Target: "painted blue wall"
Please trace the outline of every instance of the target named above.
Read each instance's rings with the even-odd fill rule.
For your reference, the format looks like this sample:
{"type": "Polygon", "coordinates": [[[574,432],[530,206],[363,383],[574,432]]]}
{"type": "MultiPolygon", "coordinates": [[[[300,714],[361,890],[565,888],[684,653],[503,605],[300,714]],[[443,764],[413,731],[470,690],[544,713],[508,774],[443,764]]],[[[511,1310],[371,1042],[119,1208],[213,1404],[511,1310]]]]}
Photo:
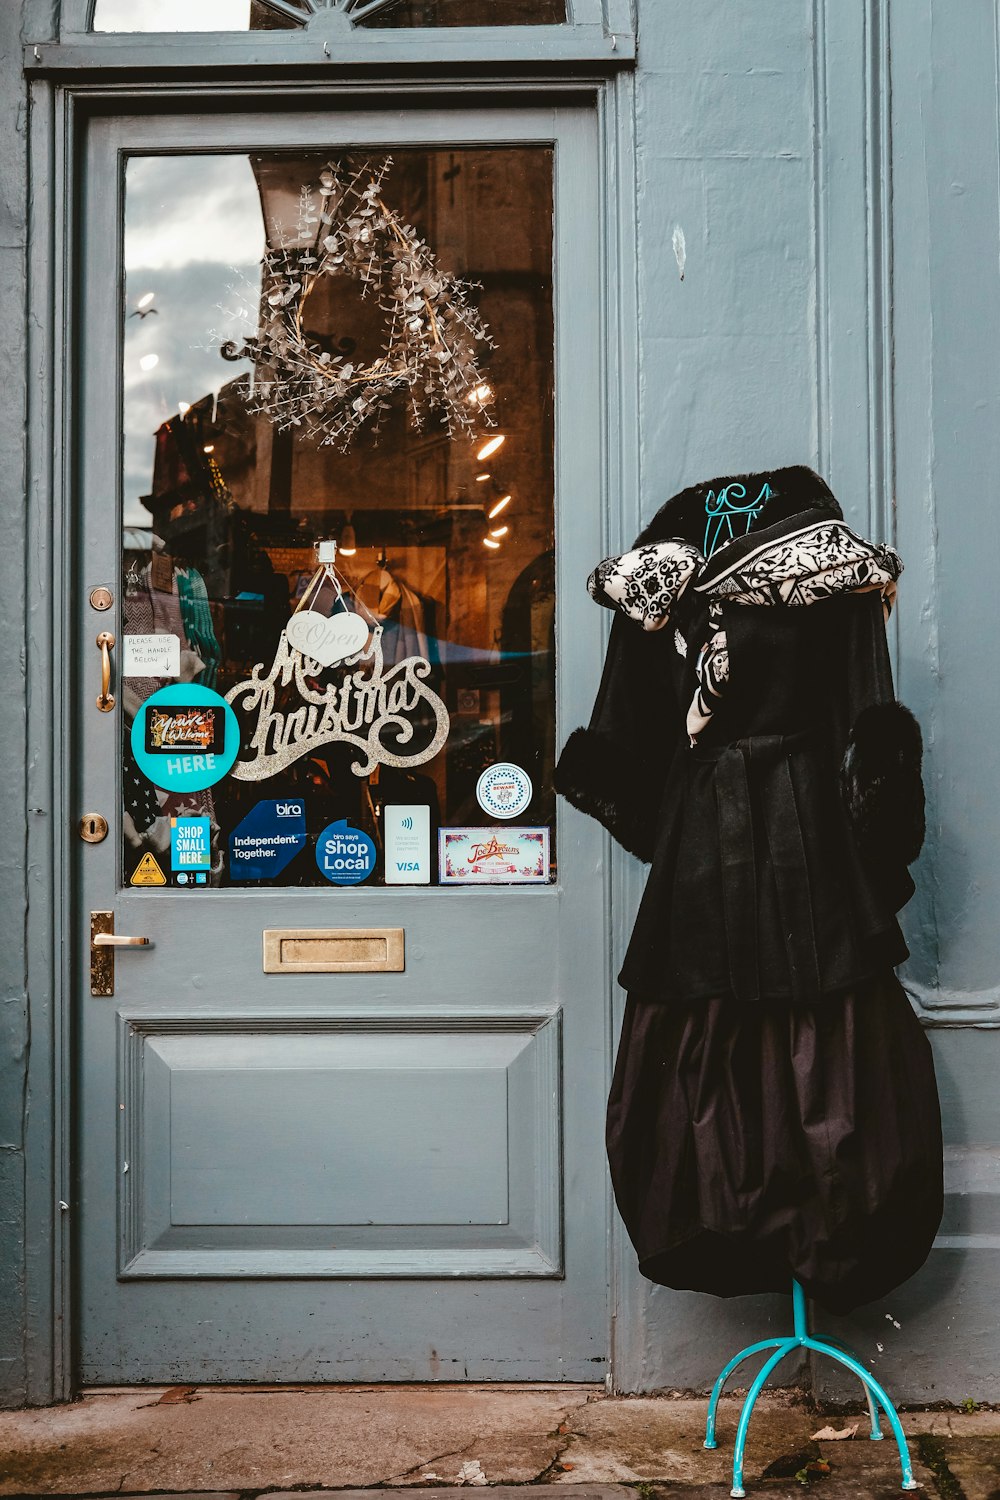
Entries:
{"type": "MultiPolygon", "coordinates": [[[[747,7],[716,0],[690,5],[640,0],[636,103],[640,387],[640,519],[647,519],[676,489],[711,476],[818,458],[818,371],[814,132],[814,46],[810,5],[803,0],[775,0],[747,7]]],[[[616,1321],[615,1380],[617,1389],[704,1388],[740,1345],[782,1328],[789,1311],[781,1298],[756,1298],[727,1302],[651,1286],[639,1277],[630,1245],[618,1228],[619,1302],[616,1321]]],[[[628,940],[629,903],[621,914],[619,942],[628,940]]],[[[636,900],[643,875],[632,868],[631,897],[636,900]]]]}
{"type": "MultiPolygon", "coordinates": [[[[610,525],[628,534],[680,485],[718,473],[805,460],[825,470],[851,519],[884,538],[895,532],[907,566],[898,615],[899,688],[926,728],[930,827],[908,929],[913,953],[906,980],[933,1033],[949,1144],[949,1204],[942,1245],[911,1284],[842,1328],[903,1400],[991,1398],[1000,1369],[993,1291],[1000,1271],[1000,1039],[999,814],[996,770],[1000,693],[991,655],[996,589],[1000,293],[997,282],[997,60],[995,8],[973,0],[698,0],[637,0],[641,61],[633,82],[637,167],[640,488],[610,525]]],[[[25,94],[18,70],[18,9],[0,5],[0,54],[7,60],[0,112],[0,289],[6,312],[0,371],[4,503],[0,510],[0,596],[6,603],[0,869],[0,1400],[15,1404],[25,1393],[24,1137],[26,1116],[25,896],[36,874],[24,868],[25,752],[20,677],[24,595],[24,338],[25,94]]],[[[618,1232],[615,1356],[620,1389],[703,1388],[732,1348],[789,1320],[783,1298],[724,1303],[649,1287],[636,1273],[630,1248],[618,1232]]],[[[642,872],[622,862],[617,935],[623,945],[642,872]]],[[[55,0],[23,0],[33,39],[53,34],[55,0]]]]}
{"type": "Polygon", "coordinates": [[[4,709],[0,716],[0,764],[4,769],[5,794],[0,801],[0,1404],[16,1401],[25,1388],[24,1331],[24,1190],[25,1074],[28,1044],[25,923],[26,887],[24,818],[26,814],[24,670],[25,526],[25,338],[24,323],[26,174],[24,92],[19,75],[20,37],[19,6],[0,6],[0,58],[5,60],[4,86],[0,90],[0,304],[4,309],[5,332],[0,344],[0,443],[2,482],[0,509],[0,598],[4,603],[4,709]]]}
{"type": "MultiPolygon", "coordinates": [[[[639,0],[640,62],[636,83],[641,391],[641,514],[645,519],[678,487],[713,475],[803,460],[821,467],[854,523],[900,546],[906,565],[898,614],[898,691],[922,719],[927,747],[928,843],[916,872],[920,890],[906,918],[912,957],[903,979],[932,1034],[945,1118],[948,1202],[941,1240],[924,1270],[896,1294],[837,1326],[902,1400],[989,1398],[1000,1370],[993,1301],[1000,1265],[1000,1035],[997,1026],[1000,805],[996,796],[1000,683],[992,662],[1000,524],[998,501],[1000,283],[997,278],[997,21],[995,7],[972,3],[792,0],[738,6],[726,0],[691,5],[639,0]],[[686,255],[682,280],[674,251],[682,234],[686,255]]],[[[785,1298],[724,1304],[646,1286],[621,1241],[616,1374],[619,1389],[704,1388],[726,1354],[791,1319],[785,1298]]],[[[846,1395],[838,1378],[821,1369],[818,1390],[846,1395]]]]}

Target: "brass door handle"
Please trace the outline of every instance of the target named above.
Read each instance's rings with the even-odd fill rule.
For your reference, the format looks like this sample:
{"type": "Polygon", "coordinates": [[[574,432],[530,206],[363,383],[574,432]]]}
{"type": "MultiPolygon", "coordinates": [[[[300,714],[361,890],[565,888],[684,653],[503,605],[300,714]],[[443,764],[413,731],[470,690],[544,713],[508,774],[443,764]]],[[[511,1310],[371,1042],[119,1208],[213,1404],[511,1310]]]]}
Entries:
{"type": "Polygon", "coordinates": [[[110,692],[111,680],[111,665],[110,648],[115,645],[115,637],[110,631],[101,631],[96,638],[96,643],[101,652],[101,692],[96,701],[99,711],[108,712],[112,710],[116,701],[114,695],[110,692]]]}
{"type": "Polygon", "coordinates": [[[90,912],[90,985],[91,995],[97,997],[114,995],[115,985],[115,948],[153,946],[147,936],[116,935],[114,931],[114,911],[103,910],[90,912]]]}

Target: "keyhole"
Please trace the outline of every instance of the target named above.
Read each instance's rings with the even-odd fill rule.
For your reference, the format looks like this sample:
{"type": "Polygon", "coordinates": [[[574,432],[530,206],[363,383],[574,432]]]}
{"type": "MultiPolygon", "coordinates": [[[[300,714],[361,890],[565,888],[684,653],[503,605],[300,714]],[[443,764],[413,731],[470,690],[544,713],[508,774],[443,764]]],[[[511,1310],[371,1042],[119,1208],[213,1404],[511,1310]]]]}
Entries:
{"type": "Polygon", "coordinates": [[[79,833],[82,840],[89,843],[98,843],[104,840],[108,832],[108,824],[103,815],[96,813],[87,813],[80,819],[79,828],[79,833]]]}

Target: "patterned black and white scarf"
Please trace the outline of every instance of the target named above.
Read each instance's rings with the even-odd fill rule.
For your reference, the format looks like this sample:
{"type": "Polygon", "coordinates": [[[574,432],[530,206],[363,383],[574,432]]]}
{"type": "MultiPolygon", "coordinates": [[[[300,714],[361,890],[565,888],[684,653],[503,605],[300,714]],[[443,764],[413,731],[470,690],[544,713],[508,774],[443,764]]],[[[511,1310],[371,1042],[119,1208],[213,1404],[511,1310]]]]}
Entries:
{"type": "MultiPolygon", "coordinates": [[[[694,663],[697,686],[687,714],[687,728],[692,746],[705,729],[729,681],[728,645],[722,615],[722,605],[804,607],[845,593],[880,591],[886,619],[893,608],[902,561],[892,547],[864,539],[841,520],[827,518],[805,524],[780,536],[762,537],[756,546],[751,532],[739,545],[728,544],[708,562],[696,546],[679,538],[647,544],[601,562],[588,579],[588,589],[595,601],[617,610],[646,630],[660,630],[669,623],[686,589],[703,596],[708,601],[708,630],[694,663]]],[[[684,656],[689,644],[675,627],[675,647],[684,656]]]]}

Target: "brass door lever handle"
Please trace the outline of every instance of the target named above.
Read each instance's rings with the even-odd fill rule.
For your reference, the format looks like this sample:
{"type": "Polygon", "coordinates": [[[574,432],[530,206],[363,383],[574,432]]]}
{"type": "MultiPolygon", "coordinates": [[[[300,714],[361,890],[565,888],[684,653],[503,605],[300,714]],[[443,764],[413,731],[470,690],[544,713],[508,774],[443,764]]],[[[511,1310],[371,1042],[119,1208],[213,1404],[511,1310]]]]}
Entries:
{"type": "Polygon", "coordinates": [[[110,631],[101,631],[96,638],[96,643],[101,652],[101,692],[96,700],[99,711],[108,712],[113,709],[116,701],[114,695],[110,692],[111,680],[111,665],[110,648],[115,645],[115,637],[110,631]]]}
{"type": "Polygon", "coordinates": [[[146,947],[153,946],[148,936],[118,935],[114,933],[114,912],[105,910],[90,912],[90,988],[92,996],[113,996],[115,988],[115,948],[146,947]]]}

